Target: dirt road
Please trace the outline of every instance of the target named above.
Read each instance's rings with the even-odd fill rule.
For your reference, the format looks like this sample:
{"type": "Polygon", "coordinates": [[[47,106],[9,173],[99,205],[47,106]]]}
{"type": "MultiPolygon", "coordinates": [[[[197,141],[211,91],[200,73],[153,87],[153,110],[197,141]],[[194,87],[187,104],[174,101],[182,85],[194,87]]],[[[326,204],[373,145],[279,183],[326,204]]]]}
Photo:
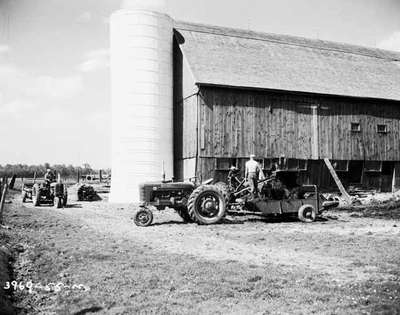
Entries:
{"type": "Polygon", "coordinates": [[[8,224],[12,227],[13,245],[20,253],[15,262],[15,280],[24,283],[30,281],[43,284],[60,282],[67,285],[81,284],[91,290],[64,288],[59,292],[47,292],[41,288],[31,292],[17,289],[13,294],[20,313],[39,314],[83,314],[96,312],[100,314],[169,313],[201,313],[311,314],[359,314],[378,313],[387,314],[400,313],[400,221],[358,217],[349,213],[330,212],[317,222],[310,224],[272,220],[267,221],[249,217],[228,218],[224,224],[209,226],[183,223],[173,211],[155,214],[155,225],[147,228],[137,228],[131,219],[134,209],[129,205],[113,206],[103,202],[77,203],[60,210],[43,207],[34,210],[31,205],[23,206],[16,198],[7,213],[8,224]]]}

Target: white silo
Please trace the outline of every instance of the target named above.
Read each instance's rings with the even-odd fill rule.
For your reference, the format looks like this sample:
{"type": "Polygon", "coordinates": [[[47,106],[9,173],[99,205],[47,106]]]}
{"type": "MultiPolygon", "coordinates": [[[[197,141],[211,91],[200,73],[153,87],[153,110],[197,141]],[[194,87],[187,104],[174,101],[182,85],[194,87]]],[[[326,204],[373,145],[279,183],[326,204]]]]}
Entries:
{"type": "Polygon", "coordinates": [[[123,2],[122,9],[112,14],[110,21],[111,35],[111,48],[112,122],[112,175],[110,201],[115,203],[126,202],[135,202],[139,200],[138,186],[141,182],[148,181],[161,180],[163,165],[167,177],[173,177],[173,20],[165,13],[165,1],[155,0],[127,0],[123,2]]]}

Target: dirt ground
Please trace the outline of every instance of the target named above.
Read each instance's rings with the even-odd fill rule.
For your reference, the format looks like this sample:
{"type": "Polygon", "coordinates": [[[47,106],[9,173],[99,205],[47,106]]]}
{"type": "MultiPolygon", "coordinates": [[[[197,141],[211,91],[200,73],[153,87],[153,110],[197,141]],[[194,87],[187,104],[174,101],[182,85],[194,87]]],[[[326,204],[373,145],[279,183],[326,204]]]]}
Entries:
{"type": "Polygon", "coordinates": [[[14,285],[29,285],[32,289],[11,286],[12,298],[19,314],[160,314],[313,314],[400,314],[400,219],[388,219],[383,216],[367,217],[361,212],[328,211],[320,220],[311,224],[253,217],[228,217],[223,224],[208,226],[183,223],[177,214],[170,210],[156,213],[153,226],[145,228],[136,227],[131,219],[135,210],[134,206],[126,205],[112,206],[105,202],[74,202],[66,208],[57,210],[49,207],[33,208],[31,204],[23,205],[15,194],[6,210],[6,223],[11,230],[2,230],[8,245],[14,252],[14,285]],[[50,283],[60,283],[56,286],[44,287],[50,283]]]}

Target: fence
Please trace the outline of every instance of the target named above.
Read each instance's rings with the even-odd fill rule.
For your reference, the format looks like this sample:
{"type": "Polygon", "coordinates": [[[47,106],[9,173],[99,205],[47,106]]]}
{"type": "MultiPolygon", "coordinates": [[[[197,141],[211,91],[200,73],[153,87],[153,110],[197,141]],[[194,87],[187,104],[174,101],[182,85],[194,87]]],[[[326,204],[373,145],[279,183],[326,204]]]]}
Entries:
{"type": "Polygon", "coordinates": [[[5,199],[7,194],[8,188],[8,179],[5,177],[1,180],[0,185],[0,225],[3,225],[3,214],[5,199]]]}

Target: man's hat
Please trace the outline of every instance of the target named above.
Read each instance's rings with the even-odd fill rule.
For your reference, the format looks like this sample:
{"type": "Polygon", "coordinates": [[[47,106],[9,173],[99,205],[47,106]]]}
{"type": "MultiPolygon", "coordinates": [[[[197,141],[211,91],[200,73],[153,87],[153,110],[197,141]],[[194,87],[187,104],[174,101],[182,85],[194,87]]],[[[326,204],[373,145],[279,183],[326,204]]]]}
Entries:
{"type": "Polygon", "coordinates": [[[255,158],[256,157],[255,154],[250,154],[250,158],[255,158]]]}

